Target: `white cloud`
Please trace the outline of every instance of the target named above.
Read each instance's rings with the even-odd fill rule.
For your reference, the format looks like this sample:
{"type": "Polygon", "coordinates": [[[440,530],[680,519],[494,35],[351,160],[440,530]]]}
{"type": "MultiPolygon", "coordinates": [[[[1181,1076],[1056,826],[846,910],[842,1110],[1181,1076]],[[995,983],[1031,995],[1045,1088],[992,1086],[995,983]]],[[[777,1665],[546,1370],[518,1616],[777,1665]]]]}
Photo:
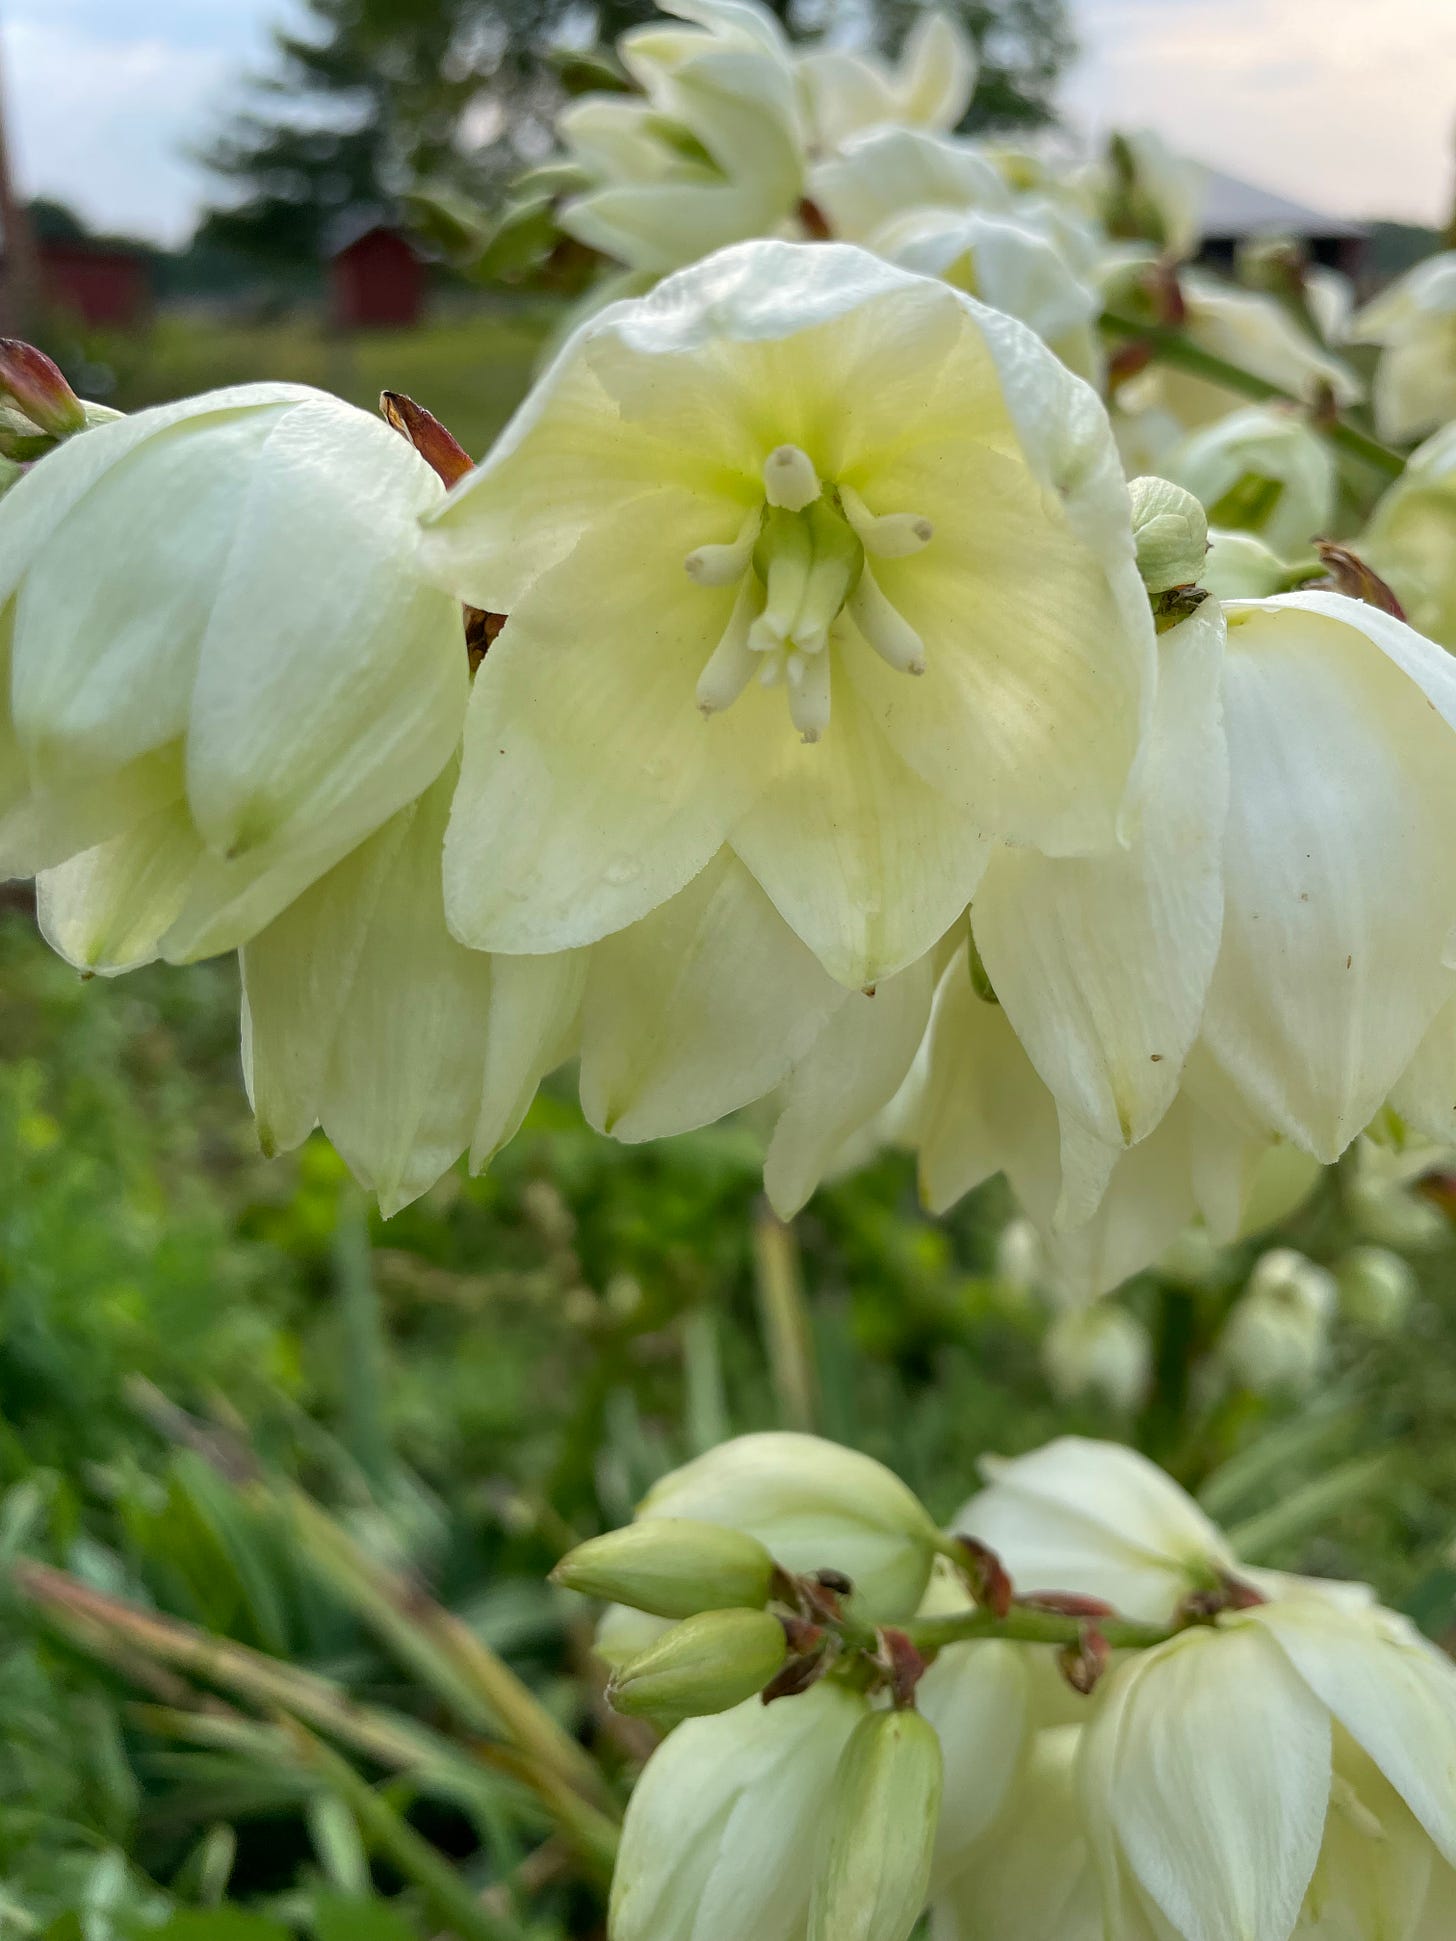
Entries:
{"type": "Polygon", "coordinates": [[[1451,209],[1456,121],[1456,7],[1451,0],[1164,0],[1074,0],[1085,58],[1065,89],[1066,109],[1084,127],[1152,125],[1189,154],[1333,214],[1443,222],[1451,209]]]}
{"type": "Polygon", "coordinates": [[[264,48],[266,22],[281,10],[272,0],[76,0],[17,0],[0,28],[15,166],[23,192],[63,198],[97,226],[178,241],[189,232],[210,183],[189,152],[205,144],[245,64],[264,48]]]}
{"type": "MultiPolygon", "coordinates": [[[[1199,158],[1333,213],[1444,221],[1452,192],[1452,133],[1456,118],[1456,0],[1071,0],[1086,56],[1063,92],[1068,113],[1084,128],[1150,124],[1199,158]]],[[[293,11],[294,0],[10,0],[1,33],[19,174],[24,189],[64,197],[97,224],[175,239],[185,236],[210,185],[187,151],[204,143],[247,66],[263,55],[268,24],[293,11]]]]}

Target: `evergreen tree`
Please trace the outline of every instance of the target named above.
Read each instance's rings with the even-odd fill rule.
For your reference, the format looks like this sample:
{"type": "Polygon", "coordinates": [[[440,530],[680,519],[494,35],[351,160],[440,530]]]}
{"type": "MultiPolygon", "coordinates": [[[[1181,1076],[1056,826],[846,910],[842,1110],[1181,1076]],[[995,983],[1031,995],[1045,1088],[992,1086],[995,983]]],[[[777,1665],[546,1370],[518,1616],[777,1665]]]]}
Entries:
{"type": "MultiPolygon", "coordinates": [[[[485,198],[525,160],[539,159],[549,145],[549,120],[560,91],[546,50],[582,21],[579,0],[307,0],[303,30],[275,32],[275,70],[255,85],[255,103],[235,116],[203,159],[242,194],[207,213],[198,240],[278,261],[317,262],[345,222],[387,214],[402,190],[424,179],[485,198]]],[[[1035,126],[1051,120],[1053,85],[1073,50],[1063,0],[949,0],[981,48],[983,70],[969,124],[979,129],[1035,126]]],[[[651,0],[600,0],[593,17],[603,42],[655,12],[651,0]]],[[[895,46],[924,0],[872,0],[876,39],[895,46]]],[[[815,28],[832,21],[836,0],[813,10],[815,28]]],[[[776,11],[794,18],[794,0],[770,0],[776,11]]]]}

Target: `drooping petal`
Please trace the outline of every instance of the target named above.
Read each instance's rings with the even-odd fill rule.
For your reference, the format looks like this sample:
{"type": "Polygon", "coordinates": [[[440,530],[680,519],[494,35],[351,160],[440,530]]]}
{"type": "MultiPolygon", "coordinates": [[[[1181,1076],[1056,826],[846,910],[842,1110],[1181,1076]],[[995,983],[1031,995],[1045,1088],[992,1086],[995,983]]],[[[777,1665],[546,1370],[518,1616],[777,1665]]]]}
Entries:
{"type": "MultiPolygon", "coordinates": [[[[98,477],[28,562],[15,599],[12,700],[17,732],[37,782],[76,773],[107,774],[179,738],[185,729],[199,651],[248,487],[264,443],[288,407],[210,414],[202,437],[196,419],[143,441],[124,463],[98,477]]],[[[81,445],[112,430],[109,426],[84,434],[81,445]]]]}
{"type": "Polygon", "coordinates": [[[573,1053],[579,1034],[579,1019],[589,960],[587,952],[564,952],[546,956],[497,956],[492,963],[481,1106],[471,1147],[471,1171],[481,1171],[518,1130],[542,1079],[573,1053]]]}
{"type": "Polygon", "coordinates": [[[1261,1606],[1244,1620],[1267,1633],[1308,1688],[1376,1764],[1450,1864],[1456,1865],[1456,1667],[1403,1618],[1375,1607],[1352,1609],[1320,1597],[1291,1597],[1261,1606]]]}
{"type": "Polygon", "coordinates": [[[984,1459],[987,1485],[962,1508],[951,1527],[977,1537],[998,1553],[1021,1591],[1060,1589],[1103,1598],[1128,1616],[1163,1624],[1192,1589],[1209,1585],[1236,1563],[1221,1532],[1182,1489],[1146,1458],[1123,1446],[1068,1435],[1016,1460],[984,1459]]]}
{"type": "Polygon", "coordinates": [[[476,677],[466,724],[461,778],[446,845],[447,907],[456,932],[475,947],[531,954],[585,945],[645,915],[688,883],[716,852],[759,776],[719,754],[744,732],[733,710],[706,721],[695,704],[695,686],[733,607],[733,589],[700,587],[683,570],[680,552],[670,581],[643,580],[631,564],[636,527],[620,519],[587,534],[568,565],[542,583],[495,641],[476,677]]]}
{"type": "Polygon", "coordinates": [[[42,931],[52,948],[82,971],[104,975],[121,974],[158,956],[163,939],[183,905],[201,847],[181,806],[174,803],[140,820],[130,830],[38,873],[37,910],[42,931]]]}
{"type": "Polygon", "coordinates": [[[689,885],[642,920],[594,947],[583,1000],[581,1085],[583,1108],[591,1124],[629,1142],[659,1137],[708,1123],[768,1092],[810,1047],[846,996],[784,922],[742,864],[724,849],[689,885]]]}
{"type": "Polygon", "coordinates": [[[279,1100],[290,1137],[301,1127],[312,1089],[319,1121],[361,1182],[375,1190],[386,1218],[430,1188],[465,1150],[479,1110],[491,960],[458,944],[445,927],[440,861],[453,777],[449,772],[367,846],[377,854],[347,859],[340,883],[326,879],[243,951],[255,1097],[279,1100]],[[336,964],[329,955],[336,933],[344,949],[336,964]],[[317,1036],[327,1047],[323,1057],[309,1041],[317,1036]],[[338,908],[352,897],[359,900],[351,911],[338,908]]]}
{"type": "Polygon", "coordinates": [[[298,1146],[320,1120],[329,1067],[375,910],[415,811],[405,810],[323,876],[241,950],[246,1078],[262,1150],[269,1156],[298,1146]]]}
{"type": "Polygon", "coordinates": [[[1206,1044],[1263,1119],[1324,1162],[1332,1161],[1367,1122],[1398,1080],[1451,987],[1441,960],[1456,911],[1456,854],[1447,838],[1456,810],[1456,669],[1447,656],[1389,616],[1338,595],[1305,594],[1231,606],[1224,700],[1233,783],[1226,849],[1224,940],[1203,1026],[1206,1044]]]}
{"type": "Polygon", "coordinates": [[[973,988],[966,953],[962,949],[944,971],[934,1000],[925,1076],[908,1134],[918,1153],[921,1196],[931,1212],[942,1212],[984,1180],[1003,1170],[1037,1224],[1050,1228],[1062,1187],[1056,1105],[1027,1058],[999,1005],[985,1001],[973,988]]]}
{"type": "Polygon", "coordinates": [[[1135,835],[1127,845],[1087,859],[1052,859],[1025,849],[998,849],[974,902],[974,934],[994,988],[1023,1046],[1060,1106],[1110,1145],[1132,1144],[1146,1137],[1168,1109],[1198,1029],[1219,946],[1222,918],[1221,843],[1228,802],[1228,765],[1218,705],[1224,624],[1216,602],[1211,600],[1160,642],[1160,687],[1135,835]]]}
{"type": "Polygon", "coordinates": [[[844,1744],[865,1711],[863,1701],[841,1687],[825,1683],[791,1701],[766,1708],[755,1700],[717,1717],[689,1720],[673,1732],[649,1763],[631,1796],[612,1884],[610,1928],[615,1941],[732,1941],[751,1932],[757,1941],[795,1941],[806,1920],[812,1872],[803,1862],[819,1836],[824,1798],[844,1744]]]}
{"type": "Polygon", "coordinates": [[[1102,1901],[1077,1807],[1075,1765],[1079,1731],[1064,1725],[1038,1734],[1016,1779],[1006,1809],[989,1834],[973,1852],[932,1913],[932,1941],[1032,1941],[1104,1941],[1102,1901]]]}
{"type": "Polygon", "coordinates": [[[188,801],[195,823],[210,849],[229,857],[294,842],[358,841],[430,785],[457,747],[469,683],[460,612],[416,572],[417,516],[441,498],[440,482],[410,446],[380,420],[327,398],[299,404],[281,416],[248,474],[246,495],[230,527],[225,565],[214,585],[187,725],[188,801]]]}
{"type": "Polygon", "coordinates": [[[917,1689],[917,1706],[940,1737],[944,1763],[942,1809],[938,1823],[931,1889],[955,1877],[966,1864],[974,1846],[1000,1814],[1018,1772],[1029,1728],[1029,1674],[1024,1651],[1002,1641],[953,1644],[938,1655],[917,1689]]]}
{"type": "Polygon", "coordinates": [[[1088,1813],[1108,1820],[1134,1877],[1186,1941],[1289,1941],[1318,1858],[1330,1788],[1331,1737],[1328,1714],[1268,1640],[1252,1630],[1190,1631],[1121,1667],[1088,1728],[1085,1748],[1095,1758],[1097,1742],[1111,1746],[1106,1797],[1095,1800],[1090,1784],[1083,1792],[1088,1813]]]}
{"type": "Polygon", "coordinates": [[[778,1216],[788,1221],[806,1204],[847,1143],[892,1100],[909,1071],[926,1031],[935,984],[934,966],[930,954],[878,986],[872,994],[850,994],[836,1010],[805,1057],[795,1067],[783,1088],[783,1106],[765,1160],[765,1190],[778,1216]]]}
{"type": "MultiPolygon", "coordinates": [[[[850,681],[839,678],[831,689],[831,727],[819,742],[791,747],[779,774],[732,829],[731,844],[789,923],[835,978],[851,989],[874,986],[926,954],[964,909],[978,886],[991,846],[966,811],[940,797],[901,761],[850,681]]],[[[823,651],[836,657],[836,674],[851,657],[870,657],[862,642],[843,639],[823,651]]]]}

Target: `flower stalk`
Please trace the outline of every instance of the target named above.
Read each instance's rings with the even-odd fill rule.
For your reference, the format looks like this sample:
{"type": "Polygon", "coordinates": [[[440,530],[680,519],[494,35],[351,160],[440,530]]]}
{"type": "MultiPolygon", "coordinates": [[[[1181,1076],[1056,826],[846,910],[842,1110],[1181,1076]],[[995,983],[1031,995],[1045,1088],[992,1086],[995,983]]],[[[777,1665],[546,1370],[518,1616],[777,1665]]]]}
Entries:
{"type": "MultiPolygon", "coordinates": [[[[1261,402],[1274,400],[1307,407],[1309,401],[1191,342],[1179,329],[1162,324],[1140,321],[1109,309],[1103,313],[1101,324],[1104,334],[1142,346],[1149,352],[1151,361],[1174,367],[1261,402]]],[[[1320,428],[1335,446],[1392,481],[1403,474],[1406,462],[1402,454],[1339,417],[1320,415],[1320,428]]]]}

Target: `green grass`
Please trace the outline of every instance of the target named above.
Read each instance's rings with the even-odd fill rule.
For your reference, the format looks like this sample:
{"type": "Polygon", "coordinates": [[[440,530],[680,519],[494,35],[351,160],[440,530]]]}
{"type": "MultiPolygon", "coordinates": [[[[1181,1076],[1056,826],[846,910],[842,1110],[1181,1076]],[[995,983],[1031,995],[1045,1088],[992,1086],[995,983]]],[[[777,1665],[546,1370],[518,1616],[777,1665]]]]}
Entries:
{"type": "Polygon", "coordinates": [[[166,314],[137,339],[97,338],[85,346],[85,361],[110,374],[115,386],[107,400],[128,411],[221,386],[263,380],[305,382],[373,410],[382,389],[402,390],[440,418],[475,457],[484,452],[527,387],[552,318],[548,312],[493,313],[484,309],[412,330],[342,334],[306,319],[243,326],[166,314]]]}

